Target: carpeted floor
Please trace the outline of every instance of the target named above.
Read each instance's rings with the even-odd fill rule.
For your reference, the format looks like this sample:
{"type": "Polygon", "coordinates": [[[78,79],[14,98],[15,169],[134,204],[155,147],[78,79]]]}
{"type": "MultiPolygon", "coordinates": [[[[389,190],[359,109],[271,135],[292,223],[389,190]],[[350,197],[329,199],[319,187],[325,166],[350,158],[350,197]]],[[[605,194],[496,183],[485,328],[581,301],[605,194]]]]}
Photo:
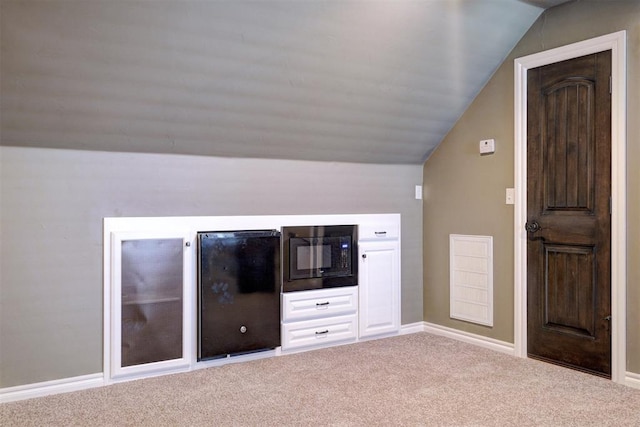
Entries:
{"type": "Polygon", "coordinates": [[[112,385],[106,387],[15,402],[0,404],[0,425],[6,426],[322,426],[640,426],[640,390],[625,387],[601,378],[529,359],[521,359],[427,333],[419,333],[314,351],[112,385]]]}

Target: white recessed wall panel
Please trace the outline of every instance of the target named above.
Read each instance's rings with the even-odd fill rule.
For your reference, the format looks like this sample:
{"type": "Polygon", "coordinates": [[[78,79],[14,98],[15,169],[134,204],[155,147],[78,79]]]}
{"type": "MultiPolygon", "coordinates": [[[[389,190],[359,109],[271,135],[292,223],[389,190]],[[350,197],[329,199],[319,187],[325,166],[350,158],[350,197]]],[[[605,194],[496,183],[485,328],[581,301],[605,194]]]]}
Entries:
{"type": "Polygon", "coordinates": [[[493,252],[491,236],[479,236],[459,235],[451,234],[450,239],[450,317],[456,319],[467,321],[484,325],[493,326],[493,252]]]}

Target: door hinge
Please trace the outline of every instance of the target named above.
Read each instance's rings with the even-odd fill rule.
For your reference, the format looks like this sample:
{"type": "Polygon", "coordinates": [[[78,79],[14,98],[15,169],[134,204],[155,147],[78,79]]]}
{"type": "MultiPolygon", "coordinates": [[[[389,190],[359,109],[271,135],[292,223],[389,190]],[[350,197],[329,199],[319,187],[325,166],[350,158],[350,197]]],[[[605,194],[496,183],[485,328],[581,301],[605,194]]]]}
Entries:
{"type": "Polygon", "coordinates": [[[609,79],[609,93],[612,94],[612,77],[610,74],[609,79]]]}
{"type": "Polygon", "coordinates": [[[609,214],[612,215],[612,198],[610,195],[609,200],[609,214]]]}

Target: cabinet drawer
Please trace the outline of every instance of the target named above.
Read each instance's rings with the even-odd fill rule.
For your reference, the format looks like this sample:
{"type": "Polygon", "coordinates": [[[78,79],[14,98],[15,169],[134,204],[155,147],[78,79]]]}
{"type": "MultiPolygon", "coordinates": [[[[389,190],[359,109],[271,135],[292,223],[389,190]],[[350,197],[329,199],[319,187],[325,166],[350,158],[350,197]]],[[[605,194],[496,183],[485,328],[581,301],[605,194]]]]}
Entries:
{"type": "Polygon", "coordinates": [[[358,240],[399,239],[399,224],[394,222],[381,222],[383,223],[369,224],[362,224],[359,226],[358,235],[358,240]]]}
{"type": "Polygon", "coordinates": [[[287,293],[283,293],[282,317],[282,321],[286,322],[354,313],[357,311],[358,291],[357,286],[345,287],[287,293]]]}
{"type": "Polygon", "coordinates": [[[288,323],[283,323],[282,328],[282,350],[288,350],[313,346],[322,346],[342,341],[355,340],[357,335],[357,315],[353,314],[346,316],[340,316],[324,319],[318,319],[288,323]]]}

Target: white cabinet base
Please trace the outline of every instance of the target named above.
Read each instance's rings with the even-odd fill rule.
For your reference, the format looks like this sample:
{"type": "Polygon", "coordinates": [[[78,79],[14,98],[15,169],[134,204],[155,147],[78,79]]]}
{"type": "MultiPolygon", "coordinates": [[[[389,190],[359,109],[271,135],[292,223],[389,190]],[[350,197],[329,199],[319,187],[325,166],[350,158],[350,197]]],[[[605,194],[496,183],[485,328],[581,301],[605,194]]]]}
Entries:
{"type": "Polygon", "coordinates": [[[347,341],[355,341],[357,337],[357,320],[358,286],[353,286],[284,293],[282,297],[282,350],[284,351],[325,346],[347,341]]]}

